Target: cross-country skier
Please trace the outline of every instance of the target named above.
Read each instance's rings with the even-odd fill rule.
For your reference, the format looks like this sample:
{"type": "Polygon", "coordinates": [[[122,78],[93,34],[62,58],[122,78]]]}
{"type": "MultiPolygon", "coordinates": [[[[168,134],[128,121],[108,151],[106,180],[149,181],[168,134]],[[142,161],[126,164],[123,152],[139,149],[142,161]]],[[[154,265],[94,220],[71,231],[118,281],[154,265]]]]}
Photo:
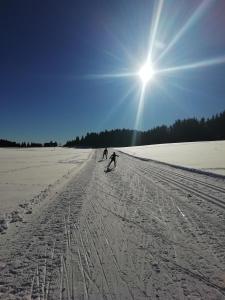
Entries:
{"type": "Polygon", "coordinates": [[[119,155],[117,155],[114,151],[113,153],[110,157],[110,159],[109,157],[110,161],[107,167],[108,169],[113,161],[114,163],[114,167],[116,167],[116,157],[119,157],[119,155]]]}
{"type": "Polygon", "coordinates": [[[106,147],[103,152],[103,158],[101,159],[104,159],[104,156],[107,160],[108,152],[107,148],[106,147]]]}

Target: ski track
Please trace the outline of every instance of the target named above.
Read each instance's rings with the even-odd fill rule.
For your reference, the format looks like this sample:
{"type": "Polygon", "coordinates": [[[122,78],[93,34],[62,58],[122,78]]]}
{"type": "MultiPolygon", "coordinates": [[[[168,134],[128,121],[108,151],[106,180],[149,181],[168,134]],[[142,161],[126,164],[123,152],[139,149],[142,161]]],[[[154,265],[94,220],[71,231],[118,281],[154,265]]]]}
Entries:
{"type": "Polygon", "coordinates": [[[85,300],[100,299],[205,299],[225,299],[225,183],[224,179],[177,169],[170,166],[144,161],[121,154],[118,160],[118,166],[110,172],[104,172],[107,162],[99,160],[102,154],[101,150],[96,150],[92,158],[86,164],[55,197],[44,204],[25,223],[18,223],[14,231],[0,235],[0,299],[28,299],[48,300],[53,299],[85,300]]]}

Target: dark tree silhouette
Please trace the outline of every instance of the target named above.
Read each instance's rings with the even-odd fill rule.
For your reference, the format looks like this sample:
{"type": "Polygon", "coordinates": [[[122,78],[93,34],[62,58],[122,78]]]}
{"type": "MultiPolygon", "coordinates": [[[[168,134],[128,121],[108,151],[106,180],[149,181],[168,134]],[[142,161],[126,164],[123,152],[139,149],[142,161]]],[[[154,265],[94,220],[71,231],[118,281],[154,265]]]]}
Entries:
{"type": "Polygon", "coordinates": [[[49,141],[51,142],[44,143],[44,147],[57,147],[58,143],[57,145],[57,142],[49,141]]]}
{"type": "Polygon", "coordinates": [[[0,139],[0,147],[20,147],[20,144],[15,142],[2,139],[0,139]]]}
{"type": "Polygon", "coordinates": [[[67,147],[92,147],[96,148],[111,147],[121,147],[135,145],[143,145],[178,142],[186,142],[214,140],[220,140],[225,139],[225,111],[208,119],[202,118],[199,121],[197,118],[193,118],[181,120],[177,120],[170,126],[162,125],[146,131],[136,131],[128,129],[118,129],[96,133],[87,133],[85,137],[83,135],[80,140],[78,136],[73,140],[67,142],[64,146],[67,147]],[[132,139],[135,135],[135,140],[132,139]]]}
{"type": "MultiPolygon", "coordinates": [[[[38,147],[43,147],[43,144],[41,143],[34,142],[28,143],[25,142],[19,143],[16,142],[3,139],[0,139],[0,147],[16,147],[25,148],[38,147]]],[[[57,147],[58,145],[58,143],[56,142],[51,142],[53,141],[46,143],[44,143],[44,148],[45,147],[57,147]]],[[[76,140],[78,142],[79,140],[80,139],[76,140]]]]}

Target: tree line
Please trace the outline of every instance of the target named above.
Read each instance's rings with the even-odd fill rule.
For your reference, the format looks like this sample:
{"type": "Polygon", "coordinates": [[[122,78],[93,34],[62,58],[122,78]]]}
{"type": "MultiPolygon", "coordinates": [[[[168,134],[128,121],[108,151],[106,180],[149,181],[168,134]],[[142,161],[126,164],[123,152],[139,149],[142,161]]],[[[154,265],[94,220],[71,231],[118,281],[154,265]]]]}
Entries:
{"type": "Polygon", "coordinates": [[[215,115],[210,118],[200,118],[202,119],[193,118],[178,120],[176,120],[171,126],[161,125],[146,131],[139,131],[127,129],[118,129],[96,133],[87,133],[86,136],[78,137],[72,140],[66,142],[65,147],[92,147],[96,148],[109,147],[124,147],[134,145],[145,145],[167,143],[185,142],[217,140],[221,140],[225,139],[225,110],[223,112],[215,115]]]}
{"type": "Polygon", "coordinates": [[[58,143],[53,141],[47,142],[42,144],[42,143],[31,142],[31,143],[22,142],[20,143],[3,139],[0,139],[0,147],[16,147],[23,148],[46,147],[57,147],[58,145],[58,143]]]}

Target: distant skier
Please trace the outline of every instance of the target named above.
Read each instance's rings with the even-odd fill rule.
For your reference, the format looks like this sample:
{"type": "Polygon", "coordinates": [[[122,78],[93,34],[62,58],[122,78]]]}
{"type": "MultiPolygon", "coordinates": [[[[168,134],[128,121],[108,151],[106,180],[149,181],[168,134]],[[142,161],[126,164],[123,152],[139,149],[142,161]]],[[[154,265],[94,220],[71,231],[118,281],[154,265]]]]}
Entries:
{"type": "Polygon", "coordinates": [[[119,155],[117,155],[114,151],[113,153],[110,157],[110,159],[109,157],[110,161],[107,167],[107,170],[109,168],[112,162],[114,162],[114,167],[116,167],[116,157],[119,157],[119,155]]]}
{"type": "Polygon", "coordinates": [[[101,159],[104,159],[104,156],[107,160],[108,152],[107,148],[106,147],[103,152],[103,158],[101,159]]]}

